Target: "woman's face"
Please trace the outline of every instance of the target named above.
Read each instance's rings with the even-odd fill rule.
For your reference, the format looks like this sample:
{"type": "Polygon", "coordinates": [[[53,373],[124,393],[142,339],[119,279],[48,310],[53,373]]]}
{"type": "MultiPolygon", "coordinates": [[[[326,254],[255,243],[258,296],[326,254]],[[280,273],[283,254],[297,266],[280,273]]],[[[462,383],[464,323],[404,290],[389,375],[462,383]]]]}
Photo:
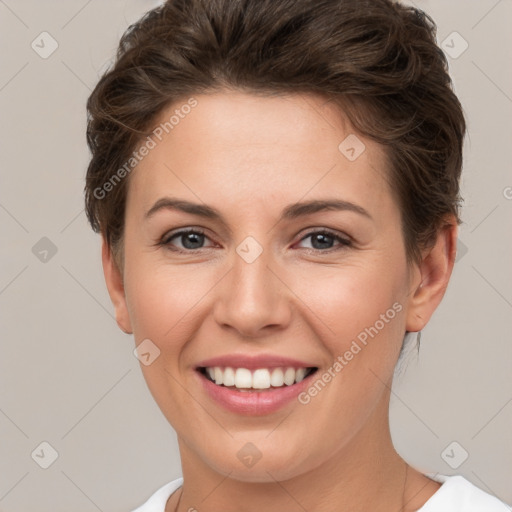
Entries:
{"type": "MultiPolygon", "coordinates": [[[[294,95],[270,98],[231,92],[194,96],[198,103],[190,110],[177,103],[163,113],[160,122],[168,121],[178,108],[180,117],[148,153],[131,174],[127,199],[124,247],[124,288],[115,289],[115,272],[105,271],[120,326],[141,345],[144,377],[159,407],[177,432],[183,457],[242,481],[265,481],[290,478],[326,463],[335,456],[386,435],[390,383],[405,331],[421,329],[436,306],[415,303],[421,272],[418,266],[408,269],[401,228],[400,211],[388,184],[383,149],[375,143],[354,133],[340,111],[313,95],[294,95]],[[197,367],[213,366],[264,370],[257,373],[238,372],[238,384],[267,386],[269,377],[278,389],[239,391],[212,383],[197,367]],[[317,371],[297,384],[280,386],[280,368],[316,367],[317,371]],[[195,214],[171,206],[174,200],[191,203],[216,215],[195,214]],[[338,207],[327,208],[297,207],[315,201],[338,201],[338,207]],[[234,357],[216,362],[207,359],[234,357]],[[267,355],[265,361],[250,358],[267,355]],[[196,232],[185,236],[182,229],[196,232]]],[[[110,256],[104,252],[105,266],[113,265],[110,256]]]]}

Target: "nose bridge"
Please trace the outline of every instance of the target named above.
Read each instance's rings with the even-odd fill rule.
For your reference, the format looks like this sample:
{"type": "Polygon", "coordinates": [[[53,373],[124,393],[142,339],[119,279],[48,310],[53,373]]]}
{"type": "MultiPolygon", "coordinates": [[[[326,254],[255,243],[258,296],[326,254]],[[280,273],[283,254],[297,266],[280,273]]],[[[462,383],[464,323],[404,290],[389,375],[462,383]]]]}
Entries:
{"type": "Polygon", "coordinates": [[[220,296],[217,297],[216,318],[220,324],[230,325],[245,335],[254,336],[264,327],[273,326],[284,326],[289,319],[289,309],[286,303],[286,294],[283,290],[284,285],[269,268],[276,267],[270,248],[262,246],[254,237],[249,236],[238,245],[232,259],[232,270],[229,277],[220,291],[220,296]]]}

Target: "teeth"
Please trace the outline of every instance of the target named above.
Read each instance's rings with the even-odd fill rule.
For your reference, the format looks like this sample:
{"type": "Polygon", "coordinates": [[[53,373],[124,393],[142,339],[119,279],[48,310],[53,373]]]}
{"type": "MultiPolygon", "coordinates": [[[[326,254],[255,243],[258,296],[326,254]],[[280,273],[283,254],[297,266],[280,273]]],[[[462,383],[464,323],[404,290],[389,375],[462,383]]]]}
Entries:
{"type": "Polygon", "coordinates": [[[223,384],[223,373],[221,369],[222,368],[216,367],[214,369],[214,379],[216,384],[219,385],[223,384]]]}
{"type": "Polygon", "coordinates": [[[233,369],[228,367],[229,368],[225,368],[223,376],[223,385],[226,386],[234,386],[235,384],[235,373],[233,369]]]}
{"type": "Polygon", "coordinates": [[[284,376],[283,371],[281,368],[277,368],[272,371],[272,372],[270,380],[271,385],[275,387],[279,387],[283,386],[284,382],[284,376]]]}
{"type": "Polygon", "coordinates": [[[252,387],[256,389],[265,389],[270,388],[270,372],[266,369],[257,369],[252,376],[252,387]]]}
{"type": "MultiPolygon", "coordinates": [[[[235,373],[235,381],[234,385],[238,388],[252,388],[252,376],[250,370],[243,368],[238,368],[235,373]]],[[[219,371],[222,369],[216,367],[219,371]]]]}
{"type": "Polygon", "coordinates": [[[284,383],[287,385],[292,385],[295,381],[295,372],[294,368],[287,368],[284,374],[284,383]]]}
{"type": "Polygon", "coordinates": [[[289,386],[302,381],[312,370],[305,368],[296,368],[291,367],[267,369],[263,368],[257,369],[253,371],[245,368],[219,367],[207,367],[206,373],[215,384],[230,387],[235,387],[242,390],[247,389],[268,389],[271,387],[276,387],[289,386]]]}
{"type": "Polygon", "coordinates": [[[298,368],[295,375],[295,382],[299,382],[303,380],[305,378],[307,370],[306,368],[298,368]]]}

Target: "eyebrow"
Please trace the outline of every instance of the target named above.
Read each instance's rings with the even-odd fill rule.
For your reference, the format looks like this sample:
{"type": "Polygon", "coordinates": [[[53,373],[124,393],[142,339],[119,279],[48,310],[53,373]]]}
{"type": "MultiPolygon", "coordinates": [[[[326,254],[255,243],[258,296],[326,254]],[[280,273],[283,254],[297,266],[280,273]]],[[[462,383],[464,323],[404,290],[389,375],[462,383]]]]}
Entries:
{"type": "MultiPolygon", "coordinates": [[[[317,213],[323,211],[349,211],[354,212],[373,220],[370,214],[362,207],[352,202],[338,199],[322,199],[299,202],[291,204],[284,208],[281,214],[280,220],[292,220],[300,217],[317,213]]],[[[145,218],[148,219],[160,210],[176,210],[217,221],[225,225],[228,225],[220,212],[214,208],[204,204],[195,203],[180,199],[169,197],[165,197],[158,200],[145,214],[145,218]]]]}

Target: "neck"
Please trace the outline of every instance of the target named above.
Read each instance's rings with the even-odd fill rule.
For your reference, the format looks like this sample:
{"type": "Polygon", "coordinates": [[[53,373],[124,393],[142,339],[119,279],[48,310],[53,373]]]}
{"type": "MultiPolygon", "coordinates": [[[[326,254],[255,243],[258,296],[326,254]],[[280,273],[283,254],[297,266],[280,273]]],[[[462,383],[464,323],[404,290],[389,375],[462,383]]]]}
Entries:
{"type": "Polygon", "coordinates": [[[179,504],[168,502],[167,512],[183,512],[194,509],[212,512],[249,512],[263,510],[270,512],[295,509],[313,512],[360,510],[370,510],[377,512],[402,511],[405,499],[406,464],[393,448],[388,421],[388,400],[383,400],[360,431],[345,445],[313,469],[284,480],[276,481],[269,472],[267,481],[251,482],[236,480],[214,470],[179,438],[184,484],[179,497],[179,504]]]}

